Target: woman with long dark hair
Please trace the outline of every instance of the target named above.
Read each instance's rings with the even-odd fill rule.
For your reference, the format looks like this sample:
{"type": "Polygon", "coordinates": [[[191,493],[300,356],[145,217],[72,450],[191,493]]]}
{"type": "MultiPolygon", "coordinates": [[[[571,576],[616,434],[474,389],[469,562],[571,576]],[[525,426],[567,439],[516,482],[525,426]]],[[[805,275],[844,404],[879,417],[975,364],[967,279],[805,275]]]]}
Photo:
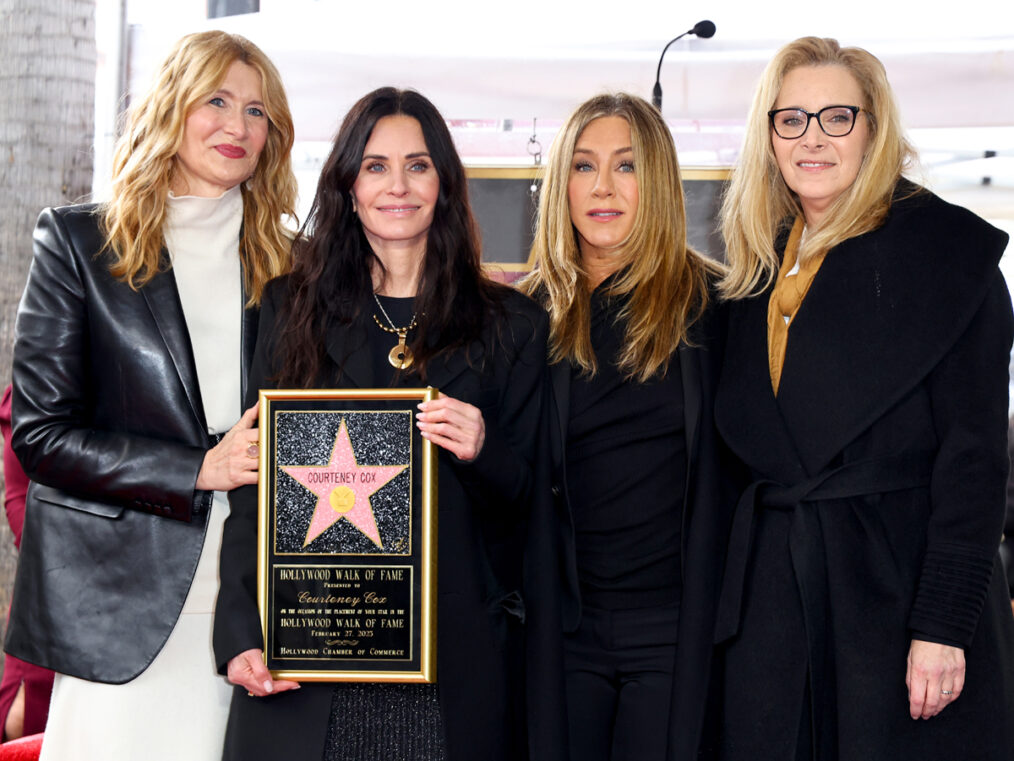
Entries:
{"type": "Polygon", "coordinates": [[[417,92],[383,88],[364,96],[345,117],[321,176],[305,234],[297,244],[293,273],[269,285],[262,309],[261,330],[249,384],[252,402],[258,387],[357,388],[434,385],[442,391],[440,398],[421,405],[420,432],[439,447],[438,671],[436,684],[302,684],[272,680],[262,660],[263,643],[255,596],[256,488],[235,491],[223,548],[215,643],[219,661],[235,685],[226,758],[322,758],[346,761],[386,758],[439,760],[510,759],[524,757],[524,729],[519,702],[522,646],[515,602],[521,583],[520,536],[533,489],[534,462],[544,389],[547,318],[537,304],[483,276],[477,228],[470,210],[465,173],[443,119],[432,104],[417,92]]]}

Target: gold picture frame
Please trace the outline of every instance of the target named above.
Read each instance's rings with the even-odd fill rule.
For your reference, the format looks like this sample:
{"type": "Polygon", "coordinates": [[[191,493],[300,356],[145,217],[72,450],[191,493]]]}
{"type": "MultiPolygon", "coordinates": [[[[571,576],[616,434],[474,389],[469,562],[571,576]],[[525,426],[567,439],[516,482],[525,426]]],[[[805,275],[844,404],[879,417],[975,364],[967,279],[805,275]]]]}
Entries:
{"type": "Polygon", "coordinates": [[[435,446],[419,435],[415,417],[417,403],[437,398],[436,388],[403,389],[303,390],[261,390],[258,508],[258,599],[267,665],[274,678],[302,681],[431,682],[436,681],[437,475],[435,446]]]}

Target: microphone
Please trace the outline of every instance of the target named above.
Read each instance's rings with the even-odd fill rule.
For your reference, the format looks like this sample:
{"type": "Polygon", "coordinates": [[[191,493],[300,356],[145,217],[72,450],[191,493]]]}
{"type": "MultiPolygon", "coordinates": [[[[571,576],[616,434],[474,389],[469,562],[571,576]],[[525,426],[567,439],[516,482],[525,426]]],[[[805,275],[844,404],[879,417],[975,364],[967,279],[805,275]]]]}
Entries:
{"type": "Polygon", "coordinates": [[[672,44],[683,37],[691,34],[703,39],[711,38],[716,33],[716,26],[711,20],[702,20],[696,24],[693,28],[681,34],[669,41],[663,50],[658,64],[655,83],[654,83],[652,100],[655,107],[660,111],[662,106],[662,88],[660,82],[660,72],[665,53],[672,44]]]}

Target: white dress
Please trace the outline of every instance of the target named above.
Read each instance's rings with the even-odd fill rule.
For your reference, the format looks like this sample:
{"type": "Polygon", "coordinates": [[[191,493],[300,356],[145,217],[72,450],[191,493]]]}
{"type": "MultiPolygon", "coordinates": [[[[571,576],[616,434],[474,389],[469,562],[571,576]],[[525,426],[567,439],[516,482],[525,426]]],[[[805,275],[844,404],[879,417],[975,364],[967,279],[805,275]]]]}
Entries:
{"type": "MultiPolygon", "coordinates": [[[[229,509],[225,492],[215,492],[205,541],[196,573],[180,616],[163,649],[144,673],[125,685],[106,685],[57,674],[40,761],[220,761],[232,687],[217,673],[212,648],[213,609],[218,589],[218,561],[223,523],[229,509]]],[[[238,185],[217,199],[171,196],[166,239],[194,353],[204,410],[210,432],[225,432],[238,420],[241,403],[241,346],[242,292],[238,245],[242,214],[242,197],[238,185]]]]}

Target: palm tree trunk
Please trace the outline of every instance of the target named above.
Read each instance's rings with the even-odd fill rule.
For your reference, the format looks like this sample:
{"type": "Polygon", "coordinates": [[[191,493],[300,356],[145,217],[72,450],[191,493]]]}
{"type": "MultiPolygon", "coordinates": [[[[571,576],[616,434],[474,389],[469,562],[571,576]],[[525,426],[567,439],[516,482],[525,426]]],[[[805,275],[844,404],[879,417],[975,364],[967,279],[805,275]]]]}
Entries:
{"type": "MultiPolygon", "coordinates": [[[[94,21],[96,0],[0,0],[0,201],[0,389],[9,383],[16,311],[32,256],[31,235],[37,216],[44,207],[67,204],[84,198],[91,188],[96,54],[94,21]]],[[[6,521],[0,520],[0,613],[5,619],[17,556],[6,521]]]]}

